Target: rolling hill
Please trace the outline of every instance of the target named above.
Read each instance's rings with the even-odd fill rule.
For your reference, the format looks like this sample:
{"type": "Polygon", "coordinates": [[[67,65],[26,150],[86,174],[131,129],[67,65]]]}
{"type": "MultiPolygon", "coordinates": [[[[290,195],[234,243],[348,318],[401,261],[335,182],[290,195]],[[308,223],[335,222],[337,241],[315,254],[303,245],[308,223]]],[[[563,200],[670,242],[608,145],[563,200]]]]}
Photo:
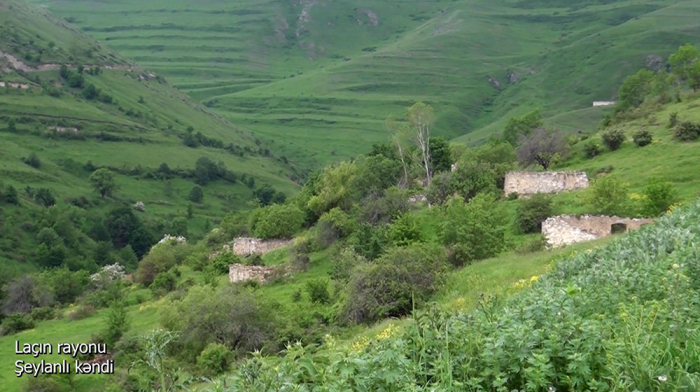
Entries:
{"type": "Polygon", "coordinates": [[[675,0],[574,0],[506,0],[416,1],[384,2],[369,0],[350,3],[326,0],[205,2],[195,4],[182,0],[159,2],[62,0],[39,2],[114,49],[167,77],[174,85],[274,146],[276,150],[308,169],[367,151],[372,143],[386,140],[383,123],[389,113],[399,114],[416,100],[429,101],[440,113],[436,133],[468,143],[479,143],[502,128],[507,118],[540,108],[551,124],[567,130],[591,129],[597,125],[602,110],[590,107],[593,100],[614,100],[617,87],[625,77],[644,67],[662,68],[669,52],[683,43],[698,43],[698,2],[675,0]]]}

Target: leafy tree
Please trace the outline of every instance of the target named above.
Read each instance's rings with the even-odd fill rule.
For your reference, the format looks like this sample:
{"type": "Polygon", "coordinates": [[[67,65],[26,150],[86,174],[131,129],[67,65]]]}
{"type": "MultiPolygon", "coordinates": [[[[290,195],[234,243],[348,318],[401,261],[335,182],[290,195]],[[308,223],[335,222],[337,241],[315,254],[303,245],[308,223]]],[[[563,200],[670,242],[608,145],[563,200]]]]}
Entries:
{"type": "Polygon", "coordinates": [[[654,72],[644,69],[637,72],[637,73],[626,78],[619,90],[618,94],[619,98],[618,106],[620,110],[626,110],[630,108],[635,108],[641,105],[649,92],[651,82],[654,77],[654,72]]]}
{"type": "Polygon", "coordinates": [[[430,140],[432,128],[434,120],[434,111],[432,107],[422,102],[418,102],[407,110],[407,118],[413,131],[414,139],[416,146],[420,153],[421,159],[426,175],[426,183],[430,184],[432,178],[430,140]]]}
{"type": "Polygon", "coordinates": [[[5,191],[3,198],[6,203],[10,204],[19,205],[19,196],[17,190],[11,185],[10,184],[5,191]]]}
{"type": "Polygon", "coordinates": [[[197,203],[202,203],[204,198],[204,193],[201,187],[197,186],[193,186],[195,187],[192,187],[189,193],[188,198],[190,201],[197,203]]]}
{"type": "Polygon", "coordinates": [[[685,44],[679,48],[677,52],[673,54],[669,57],[669,62],[672,68],[673,73],[681,80],[685,81],[693,78],[693,69],[696,68],[700,58],[700,52],[697,48],[690,44],[685,44]]]}
{"type": "Polygon", "coordinates": [[[409,127],[405,125],[401,125],[397,124],[396,120],[393,116],[389,116],[384,125],[391,135],[391,141],[392,145],[396,150],[387,145],[383,147],[375,149],[374,147],[370,156],[374,156],[381,155],[389,159],[393,159],[396,154],[400,160],[403,173],[403,177],[399,183],[399,187],[403,188],[408,184],[409,176],[409,143],[411,131],[409,127]]]}
{"type": "Polygon", "coordinates": [[[629,194],[627,185],[623,183],[617,176],[607,175],[596,180],[593,185],[589,188],[589,192],[587,197],[588,203],[592,208],[594,213],[606,215],[615,215],[624,216],[630,211],[629,194]]]}
{"type": "Polygon", "coordinates": [[[426,197],[431,204],[432,205],[441,205],[447,202],[447,201],[455,192],[455,184],[452,180],[453,172],[445,171],[434,176],[433,180],[427,190],[426,197]]]}
{"type": "Polygon", "coordinates": [[[138,261],[138,257],[130,245],[127,245],[119,251],[119,257],[122,261],[122,264],[129,270],[135,269],[137,265],[138,261]]]}
{"type": "Polygon", "coordinates": [[[445,138],[441,137],[430,138],[431,169],[433,173],[437,173],[450,170],[453,163],[451,156],[449,144],[445,138]]]}
{"type": "Polygon", "coordinates": [[[350,243],[355,253],[364,258],[371,261],[376,259],[387,249],[388,240],[387,229],[383,226],[374,226],[370,224],[361,224],[350,239],[350,243]]]}
{"type": "Polygon", "coordinates": [[[186,218],[182,217],[175,217],[172,221],[171,228],[172,226],[172,235],[177,236],[188,236],[188,223],[186,218]]]}
{"type": "Polygon", "coordinates": [[[459,266],[496,255],[505,248],[505,227],[507,216],[505,212],[490,195],[478,195],[465,204],[459,197],[449,202],[443,215],[440,233],[440,241],[450,249],[452,263],[459,266]]]}
{"type": "Polygon", "coordinates": [[[490,192],[495,190],[496,180],[494,174],[489,164],[473,159],[466,158],[459,161],[457,165],[457,169],[452,173],[451,180],[451,187],[466,201],[468,201],[480,193],[490,192]]]}
{"type": "Polygon", "coordinates": [[[326,168],[323,172],[318,182],[314,187],[314,195],[308,200],[308,208],[318,216],[335,207],[347,210],[352,206],[352,200],[353,192],[352,185],[357,174],[357,167],[354,163],[348,162],[342,162],[336,165],[326,168]]]}
{"type": "Polygon", "coordinates": [[[104,223],[110,235],[112,242],[116,248],[122,248],[127,245],[131,245],[134,251],[139,257],[146,253],[152,244],[155,242],[152,236],[146,229],[130,207],[125,206],[118,207],[110,211],[105,218],[104,223]]]}
{"type": "Polygon", "coordinates": [[[538,109],[518,118],[510,118],[502,134],[502,139],[515,147],[522,136],[529,136],[535,129],[543,127],[544,123],[543,123],[541,114],[538,109]]]}
{"type": "Polygon", "coordinates": [[[348,300],[343,307],[343,316],[346,320],[356,323],[369,323],[389,317],[400,317],[410,314],[415,305],[419,305],[428,300],[433,293],[439,288],[445,277],[446,267],[439,249],[425,245],[414,245],[414,246],[390,249],[374,263],[360,264],[352,272],[347,287],[347,296],[348,300]]]}
{"type": "Polygon", "coordinates": [[[154,293],[159,294],[167,293],[172,291],[176,288],[177,282],[177,278],[173,272],[169,271],[165,272],[162,272],[156,275],[156,276],[152,283],[149,287],[154,293]]]}
{"type": "Polygon", "coordinates": [[[50,247],[48,247],[44,244],[42,244],[37,247],[35,254],[35,259],[37,263],[43,267],[52,268],[61,266],[65,262],[67,254],[65,246],[61,244],[50,247]]]}
{"type": "Polygon", "coordinates": [[[697,140],[700,136],[700,124],[686,121],[677,125],[676,129],[674,131],[674,138],[681,141],[692,141],[697,140]]]}
{"type": "Polygon", "coordinates": [[[402,247],[408,246],[425,241],[424,234],[420,227],[418,219],[414,215],[408,214],[404,214],[394,221],[389,228],[389,237],[392,243],[397,246],[402,247]]]}
{"type": "Polygon", "coordinates": [[[291,238],[301,227],[304,220],[304,213],[297,206],[287,204],[285,205],[272,205],[256,210],[251,218],[251,222],[250,227],[256,237],[267,239],[272,238],[291,238]]]}
{"type": "Polygon", "coordinates": [[[520,232],[525,233],[533,233],[541,231],[541,226],[543,221],[552,216],[552,201],[549,196],[541,194],[537,194],[528,199],[520,201],[517,207],[515,223],[520,232]]]}
{"type": "Polygon", "coordinates": [[[543,128],[538,128],[532,132],[530,136],[522,136],[520,140],[520,146],[517,151],[518,159],[522,165],[528,166],[534,163],[538,164],[546,171],[556,158],[565,156],[568,152],[568,145],[564,136],[561,132],[553,131],[548,131],[543,128]]]}
{"type": "Polygon", "coordinates": [[[96,242],[95,248],[93,254],[93,259],[98,266],[102,266],[110,264],[113,262],[112,253],[113,248],[111,242],[102,241],[96,242]]]}
{"type": "Polygon", "coordinates": [[[24,163],[37,169],[41,168],[41,161],[37,155],[36,153],[32,152],[27,158],[23,158],[24,163]]]}
{"type": "Polygon", "coordinates": [[[226,286],[217,292],[210,286],[196,286],[191,288],[183,299],[172,303],[164,309],[162,323],[167,329],[181,331],[180,340],[185,348],[196,355],[210,343],[217,343],[241,354],[260,349],[274,338],[276,327],[276,318],[272,308],[249,292],[239,290],[234,286],[226,286]]]}
{"type": "Polygon", "coordinates": [[[624,142],[626,138],[624,132],[620,129],[611,129],[604,132],[601,136],[603,143],[609,150],[614,151],[620,148],[624,142]]]}
{"type": "Polygon", "coordinates": [[[597,143],[593,141],[590,141],[583,145],[583,150],[585,157],[591,159],[599,155],[600,153],[600,147],[597,143]]]}
{"type": "Polygon", "coordinates": [[[28,275],[25,275],[9,281],[4,290],[6,294],[4,299],[2,311],[6,315],[17,313],[24,314],[30,313],[34,308],[48,306],[54,301],[50,291],[38,284],[35,279],[28,275]]]}
{"type": "Polygon", "coordinates": [[[89,83],[82,92],[83,97],[89,100],[91,100],[95,99],[99,96],[100,92],[99,91],[93,84],[89,83]]]}
{"type": "Polygon", "coordinates": [[[326,304],[330,302],[330,294],[328,290],[328,281],[324,279],[314,279],[306,282],[305,289],[308,294],[310,299],[312,303],[326,304]]]}
{"type": "Polygon", "coordinates": [[[66,64],[61,64],[60,68],[59,69],[59,74],[61,78],[66,79],[68,78],[69,74],[69,70],[66,64]]]}
{"type": "Polygon", "coordinates": [[[317,230],[319,234],[319,240],[322,244],[329,245],[341,238],[347,237],[356,230],[357,224],[352,216],[338,208],[334,208],[322,215],[317,224],[317,230]]]}
{"type": "Polygon", "coordinates": [[[82,88],[84,84],[85,80],[83,76],[83,75],[74,72],[70,72],[67,81],[69,86],[75,88],[82,88]]]}
{"type": "Polygon", "coordinates": [[[39,285],[45,287],[50,291],[53,298],[61,304],[68,304],[72,303],[86,291],[90,282],[90,277],[87,271],[70,271],[67,267],[62,267],[43,272],[36,278],[39,285]]]}
{"type": "Polygon", "coordinates": [[[89,180],[92,186],[101,196],[103,198],[106,196],[111,195],[118,187],[115,180],[115,176],[113,172],[106,168],[100,168],[95,171],[90,175],[89,180]]]}
{"type": "Polygon", "coordinates": [[[56,204],[56,200],[52,193],[50,189],[46,188],[39,188],[34,195],[35,202],[46,207],[52,206],[56,204]]]}
{"type": "Polygon", "coordinates": [[[273,198],[275,197],[276,191],[268,184],[264,184],[263,186],[253,191],[253,196],[257,198],[261,206],[266,206],[272,203],[273,198]]]}
{"type": "Polygon", "coordinates": [[[96,242],[103,241],[111,241],[110,233],[109,232],[101,219],[97,219],[88,231],[88,235],[96,242]]]}

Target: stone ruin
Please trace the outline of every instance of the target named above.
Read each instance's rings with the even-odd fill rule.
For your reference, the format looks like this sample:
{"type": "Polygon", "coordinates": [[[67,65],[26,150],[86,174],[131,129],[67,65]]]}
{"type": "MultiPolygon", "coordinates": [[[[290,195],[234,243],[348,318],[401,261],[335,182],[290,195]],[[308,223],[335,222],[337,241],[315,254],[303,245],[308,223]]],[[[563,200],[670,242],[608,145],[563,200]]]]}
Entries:
{"type": "Polygon", "coordinates": [[[258,238],[238,237],[233,241],[232,246],[228,244],[228,250],[233,252],[236,256],[247,256],[255,254],[265,254],[286,246],[291,243],[292,240],[284,239],[263,240],[258,238]]]}
{"type": "Polygon", "coordinates": [[[518,171],[506,173],[504,188],[505,195],[515,194],[520,195],[527,196],[540,193],[557,193],[565,191],[588,188],[589,184],[589,180],[586,172],[557,172],[553,171],[539,172],[533,172],[518,171]]]}
{"type": "Polygon", "coordinates": [[[276,274],[276,267],[256,266],[249,266],[241,264],[233,264],[229,266],[229,282],[234,283],[254,280],[262,284],[267,282],[273,278],[276,274]]]}
{"type": "Polygon", "coordinates": [[[645,225],[653,222],[653,219],[643,219],[623,218],[615,216],[597,216],[585,215],[581,216],[567,215],[562,215],[549,218],[542,223],[542,233],[546,240],[549,247],[554,248],[560,247],[576,243],[589,241],[608,236],[612,234],[625,233],[629,231],[638,229],[645,225]]]}

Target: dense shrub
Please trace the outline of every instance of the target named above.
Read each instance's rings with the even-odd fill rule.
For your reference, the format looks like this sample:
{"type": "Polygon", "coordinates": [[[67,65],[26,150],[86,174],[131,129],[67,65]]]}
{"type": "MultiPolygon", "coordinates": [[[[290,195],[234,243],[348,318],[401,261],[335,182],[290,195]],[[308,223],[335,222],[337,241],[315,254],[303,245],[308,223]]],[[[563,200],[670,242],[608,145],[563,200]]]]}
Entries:
{"type": "Polygon", "coordinates": [[[158,274],[162,272],[167,271],[173,267],[182,263],[190,253],[190,248],[186,245],[165,242],[154,246],[146,256],[141,261],[135,273],[135,280],[139,283],[149,287],[158,274]]]}
{"type": "Polygon", "coordinates": [[[602,133],[601,137],[603,143],[609,150],[614,151],[620,148],[625,140],[625,136],[624,132],[620,129],[612,129],[602,133]]]}
{"type": "Polygon", "coordinates": [[[256,237],[265,239],[276,238],[291,238],[301,227],[304,220],[304,214],[302,210],[295,206],[290,204],[272,205],[254,211],[251,218],[250,227],[256,237]]]}
{"type": "Polygon", "coordinates": [[[34,328],[35,324],[34,320],[31,316],[26,314],[15,313],[9,315],[2,319],[2,323],[0,325],[0,336],[4,336],[16,333],[25,330],[29,329],[34,328]]]}
{"type": "Polygon", "coordinates": [[[387,228],[383,226],[373,226],[369,224],[362,224],[350,239],[350,243],[354,251],[359,255],[369,260],[373,260],[379,257],[385,249],[388,242],[387,228]]]}
{"type": "Polygon", "coordinates": [[[590,159],[595,157],[599,155],[601,151],[599,146],[596,142],[592,141],[589,141],[583,145],[583,150],[585,157],[590,159]]]}
{"type": "Polygon", "coordinates": [[[620,179],[612,175],[607,175],[596,180],[590,188],[587,197],[587,201],[595,213],[606,215],[615,215],[624,216],[630,212],[630,202],[628,188],[620,179]]]}
{"type": "Polygon", "coordinates": [[[547,244],[545,237],[540,235],[537,238],[524,242],[517,247],[516,246],[515,252],[519,254],[525,254],[532,253],[544,250],[547,244]]]}
{"type": "Polygon", "coordinates": [[[660,215],[668,211],[670,206],[674,204],[679,199],[671,184],[655,178],[650,178],[645,186],[643,194],[641,212],[643,215],[652,217],[660,215]]]}
{"type": "Polygon", "coordinates": [[[528,199],[520,201],[517,207],[515,222],[516,227],[520,230],[521,233],[533,233],[541,231],[542,222],[552,215],[552,202],[551,197],[541,194],[537,194],[528,199]]]}
{"type": "Polygon", "coordinates": [[[426,195],[427,201],[433,205],[443,205],[455,192],[454,188],[455,184],[452,181],[452,172],[447,171],[445,172],[439,173],[434,176],[427,190],[426,195]]]}
{"type": "Polygon", "coordinates": [[[344,316],[347,320],[357,323],[370,323],[388,317],[400,317],[409,314],[414,305],[423,303],[437,290],[443,280],[446,269],[441,250],[423,245],[417,245],[409,247],[390,249],[374,263],[360,265],[352,272],[348,286],[348,299],[343,311],[344,316]]]}
{"type": "Polygon", "coordinates": [[[409,246],[416,243],[425,242],[424,233],[419,224],[419,218],[412,214],[404,214],[392,223],[389,228],[388,236],[392,244],[396,246],[409,246]]]}
{"type": "Polygon", "coordinates": [[[466,204],[459,198],[450,201],[442,217],[442,224],[440,230],[440,241],[450,249],[450,259],[454,265],[459,266],[490,257],[494,256],[505,248],[505,225],[507,217],[504,210],[497,204],[492,197],[485,195],[479,195],[466,204]]]}
{"type": "Polygon", "coordinates": [[[79,320],[86,318],[93,314],[96,310],[94,306],[90,305],[79,305],[73,309],[74,310],[69,311],[67,315],[68,319],[72,321],[79,320]]]}
{"type": "Polygon", "coordinates": [[[700,136],[700,124],[689,122],[682,122],[676,126],[674,132],[674,136],[677,140],[682,141],[692,141],[697,140],[700,136]]]}
{"type": "Polygon", "coordinates": [[[669,115],[669,119],[668,126],[670,128],[675,128],[678,123],[678,112],[673,112],[669,115]]]}
{"type": "Polygon", "coordinates": [[[165,272],[162,272],[157,275],[149,287],[154,293],[159,294],[163,294],[172,291],[176,288],[177,282],[177,278],[173,272],[169,271],[165,272]]]}
{"type": "Polygon", "coordinates": [[[319,243],[325,246],[327,246],[333,243],[337,240],[348,236],[353,233],[357,226],[357,224],[353,217],[339,208],[336,207],[323,214],[319,220],[317,226],[319,243]]]}
{"type": "Polygon", "coordinates": [[[215,376],[225,372],[228,368],[232,359],[232,352],[224,345],[216,343],[209,343],[197,358],[197,364],[205,374],[215,376]]]}
{"type": "Polygon", "coordinates": [[[326,304],[330,302],[330,294],[328,288],[328,281],[324,279],[317,279],[313,280],[306,281],[305,289],[312,303],[326,304]]]}
{"type": "Polygon", "coordinates": [[[639,147],[643,147],[648,145],[652,143],[653,141],[653,137],[651,133],[645,129],[641,129],[639,130],[633,134],[633,140],[635,144],[639,147]]]}

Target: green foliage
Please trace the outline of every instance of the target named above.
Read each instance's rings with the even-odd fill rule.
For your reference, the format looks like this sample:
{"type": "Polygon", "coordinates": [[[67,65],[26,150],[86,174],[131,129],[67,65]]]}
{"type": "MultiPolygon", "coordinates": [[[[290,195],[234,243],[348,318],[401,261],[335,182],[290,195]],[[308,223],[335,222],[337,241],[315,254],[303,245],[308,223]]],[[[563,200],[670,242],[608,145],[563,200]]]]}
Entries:
{"type": "Polygon", "coordinates": [[[669,128],[673,128],[677,126],[678,122],[678,112],[673,112],[669,114],[669,121],[668,126],[669,128]]]}
{"type": "Polygon", "coordinates": [[[606,175],[597,179],[590,188],[587,197],[587,202],[595,214],[626,216],[630,211],[630,202],[628,186],[617,177],[612,175],[606,175]]]}
{"type": "Polygon", "coordinates": [[[93,188],[104,198],[104,197],[112,194],[118,187],[115,180],[115,176],[113,172],[106,168],[99,168],[89,176],[89,181],[93,188]]]}
{"type": "Polygon", "coordinates": [[[466,201],[470,200],[479,194],[484,193],[494,192],[496,188],[496,177],[489,164],[477,160],[469,159],[463,159],[458,162],[456,171],[452,173],[451,182],[451,187],[466,201]]]}
{"type": "Polygon", "coordinates": [[[321,216],[317,224],[318,236],[319,242],[327,246],[339,239],[345,238],[353,233],[357,227],[357,223],[353,217],[339,208],[336,207],[325,213],[321,216]]]}
{"type": "Polygon", "coordinates": [[[153,236],[146,228],[139,218],[134,214],[133,209],[127,206],[115,208],[108,212],[104,220],[104,224],[115,247],[121,249],[129,244],[138,257],[143,256],[156,241],[153,236]]]}
{"type": "Polygon", "coordinates": [[[167,293],[172,291],[176,288],[177,282],[177,278],[173,272],[168,271],[158,273],[149,288],[152,291],[157,294],[161,294],[167,293]]]}
{"type": "Polygon", "coordinates": [[[420,243],[425,241],[424,234],[420,226],[418,218],[414,215],[410,214],[403,214],[389,226],[388,237],[393,245],[401,247],[409,246],[415,244],[420,243]]]}
{"type": "Polygon", "coordinates": [[[34,199],[36,203],[41,205],[45,207],[49,207],[56,204],[56,199],[50,189],[46,188],[39,188],[34,195],[34,199]]]}
{"type": "Polygon", "coordinates": [[[330,302],[330,294],[328,288],[328,281],[323,279],[316,279],[314,280],[308,280],[305,285],[305,290],[309,296],[311,302],[321,304],[326,304],[330,302]]]}
{"type": "Polygon", "coordinates": [[[250,228],[256,237],[265,239],[278,238],[291,238],[301,227],[304,220],[304,213],[296,206],[288,204],[282,205],[272,205],[256,210],[251,218],[250,228]]]}
{"type": "Polygon", "coordinates": [[[36,153],[32,152],[27,158],[23,158],[23,162],[28,165],[37,169],[41,169],[41,161],[36,153]]]}
{"type": "Polygon", "coordinates": [[[584,144],[583,147],[584,156],[589,159],[591,159],[599,155],[600,153],[600,146],[595,142],[591,140],[584,144]]]}
{"type": "Polygon", "coordinates": [[[25,330],[30,329],[35,327],[35,323],[30,315],[25,314],[13,313],[15,314],[10,314],[3,318],[0,327],[0,336],[4,336],[14,334],[25,330]]]}
{"type": "Polygon", "coordinates": [[[209,343],[197,358],[197,365],[203,370],[205,374],[215,376],[225,372],[228,368],[232,359],[232,353],[226,346],[216,343],[209,343]]]}
{"type": "Polygon", "coordinates": [[[466,204],[459,198],[454,199],[449,202],[442,216],[442,222],[440,230],[440,239],[443,245],[447,246],[450,251],[450,260],[454,265],[459,266],[496,255],[505,248],[505,226],[507,217],[505,211],[495,201],[491,196],[483,195],[478,195],[466,204]]]}
{"type": "Polygon", "coordinates": [[[443,282],[446,269],[440,250],[431,246],[419,245],[408,247],[392,248],[373,263],[360,265],[353,270],[348,285],[347,301],[343,310],[344,317],[348,320],[357,323],[370,323],[388,317],[401,317],[410,313],[414,306],[424,303],[440,286],[443,282]]]}
{"type": "Polygon", "coordinates": [[[551,164],[555,163],[560,159],[565,157],[568,153],[568,145],[563,133],[556,131],[552,131],[541,128],[537,128],[528,135],[521,136],[519,141],[520,145],[517,151],[518,161],[525,167],[535,164],[540,165],[545,171],[549,168],[551,164]]]}
{"type": "Polygon", "coordinates": [[[684,81],[687,80],[691,80],[691,85],[693,81],[695,75],[693,71],[700,60],[700,52],[697,48],[690,44],[685,44],[679,48],[677,52],[673,54],[669,57],[669,62],[672,68],[673,73],[680,79],[684,81]]]}
{"type": "Polygon", "coordinates": [[[513,146],[516,146],[521,136],[529,136],[532,131],[544,125],[540,111],[536,110],[517,118],[510,118],[507,123],[502,135],[502,139],[513,146]]]}
{"type": "Polygon", "coordinates": [[[633,140],[635,144],[639,147],[643,147],[648,145],[652,143],[653,141],[653,136],[648,130],[644,129],[639,129],[638,131],[633,134],[633,140]]]}
{"type": "Polygon", "coordinates": [[[197,186],[193,186],[190,191],[188,195],[188,199],[193,202],[198,203],[202,203],[204,198],[204,193],[201,187],[197,186]]]}
{"type": "Polygon", "coordinates": [[[536,238],[525,242],[519,245],[515,249],[516,254],[527,254],[541,251],[545,250],[547,244],[546,239],[541,235],[536,238]]]}
{"type": "Polygon", "coordinates": [[[667,212],[671,206],[678,200],[678,196],[671,184],[652,177],[648,181],[644,189],[643,193],[641,213],[645,216],[653,217],[661,215],[667,212]]]}
{"type": "MultiPolygon", "coordinates": [[[[135,280],[140,283],[146,286],[150,286],[159,274],[169,270],[173,267],[182,263],[189,254],[189,248],[185,245],[180,245],[166,242],[153,247],[143,259],[141,260],[135,273],[135,280]]],[[[165,283],[169,284],[169,277],[163,277],[165,283]]]]}
{"type": "Polygon", "coordinates": [[[619,129],[611,129],[602,133],[601,137],[603,143],[610,151],[614,151],[620,148],[626,138],[623,130],[619,129]]]}
{"type": "Polygon", "coordinates": [[[686,121],[677,125],[674,131],[674,136],[677,140],[682,141],[692,141],[697,140],[700,136],[700,124],[686,121]]]}
{"type": "Polygon", "coordinates": [[[51,293],[53,298],[61,304],[68,304],[72,303],[87,290],[90,282],[90,277],[88,271],[70,271],[67,267],[58,268],[43,272],[37,277],[37,282],[47,288],[51,293]]]}
{"type": "Polygon", "coordinates": [[[619,90],[618,95],[619,96],[618,107],[621,110],[625,110],[638,107],[643,103],[645,98],[649,92],[651,83],[654,77],[654,73],[646,69],[642,69],[635,74],[628,77],[623,83],[619,90]]]}
{"type": "Polygon", "coordinates": [[[553,215],[552,201],[550,196],[542,194],[536,194],[530,198],[519,201],[516,212],[515,224],[521,233],[532,233],[541,232],[541,228],[542,222],[553,215]]]}
{"type": "Polygon", "coordinates": [[[353,235],[350,240],[351,245],[354,251],[359,255],[369,260],[374,260],[380,256],[383,253],[388,242],[388,236],[387,229],[383,226],[374,226],[370,224],[361,224],[358,229],[353,235]]]}
{"type": "Polygon", "coordinates": [[[106,330],[101,334],[107,347],[113,347],[129,329],[130,323],[128,312],[123,301],[116,300],[112,302],[105,316],[106,330]]]}
{"type": "Polygon", "coordinates": [[[308,200],[308,208],[318,216],[335,207],[338,207],[344,210],[348,210],[352,204],[352,185],[358,170],[354,163],[346,162],[342,163],[326,168],[314,188],[314,195],[308,200]]]}
{"type": "Polygon", "coordinates": [[[168,329],[181,331],[180,340],[183,346],[194,356],[198,355],[209,343],[218,343],[239,354],[249,352],[256,349],[260,349],[273,338],[276,327],[276,316],[270,307],[251,293],[246,291],[240,291],[232,286],[226,286],[217,291],[209,286],[196,286],[191,288],[182,300],[168,304],[162,314],[162,323],[168,329]]]}
{"type": "Polygon", "coordinates": [[[434,174],[450,170],[453,162],[451,158],[449,143],[444,137],[432,137],[430,141],[431,169],[434,174]]]}

